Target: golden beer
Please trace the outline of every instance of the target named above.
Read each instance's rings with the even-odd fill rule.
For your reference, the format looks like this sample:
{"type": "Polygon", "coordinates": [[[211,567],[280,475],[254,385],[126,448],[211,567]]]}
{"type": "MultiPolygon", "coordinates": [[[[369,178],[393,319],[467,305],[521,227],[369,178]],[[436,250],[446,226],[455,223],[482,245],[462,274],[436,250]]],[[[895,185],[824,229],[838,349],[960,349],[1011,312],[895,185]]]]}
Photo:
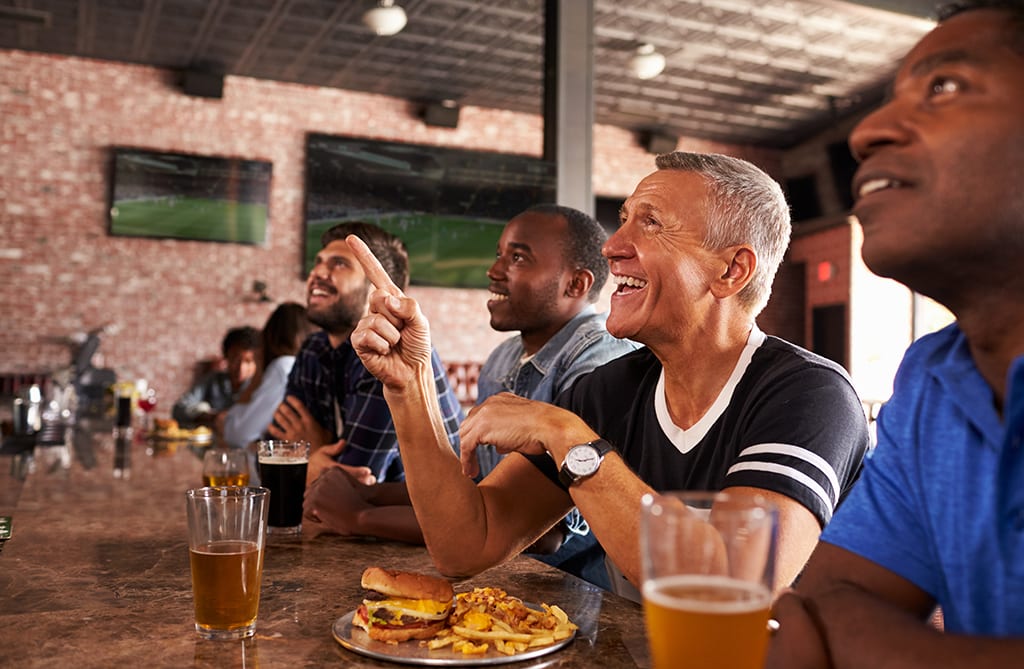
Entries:
{"type": "Polygon", "coordinates": [[[204,485],[212,487],[221,486],[234,486],[243,487],[249,485],[250,475],[246,472],[241,473],[221,474],[203,474],[204,485]]]}
{"type": "Polygon", "coordinates": [[[263,555],[256,543],[245,541],[228,540],[207,543],[189,550],[195,608],[195,620],[199,628],[220,631],[239,631],[241,636],[251,634],[257,616],[263,555]]]}
{"type": "Polygon", "coordinates": [[[767,648],[770,593],[764,586],[722,576],[690,575],[676,575],[653,580],[644,584],[643,595],[647,632],[654,669],[684,668],[715,669],[762,669],[767,648]]]}

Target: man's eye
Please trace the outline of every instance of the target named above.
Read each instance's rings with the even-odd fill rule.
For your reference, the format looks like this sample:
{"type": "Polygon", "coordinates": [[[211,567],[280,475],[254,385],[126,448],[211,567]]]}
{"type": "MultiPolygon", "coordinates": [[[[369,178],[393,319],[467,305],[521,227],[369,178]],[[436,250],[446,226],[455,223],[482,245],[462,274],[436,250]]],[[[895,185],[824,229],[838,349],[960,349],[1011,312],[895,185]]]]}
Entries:
{"type": "Polygon", "coordinates": [[[935,77],[930,84],[930,95],[933,96],[947,95],[959,92],[962,88],[961,83],[954,79],[947,77],[935,77]]]}

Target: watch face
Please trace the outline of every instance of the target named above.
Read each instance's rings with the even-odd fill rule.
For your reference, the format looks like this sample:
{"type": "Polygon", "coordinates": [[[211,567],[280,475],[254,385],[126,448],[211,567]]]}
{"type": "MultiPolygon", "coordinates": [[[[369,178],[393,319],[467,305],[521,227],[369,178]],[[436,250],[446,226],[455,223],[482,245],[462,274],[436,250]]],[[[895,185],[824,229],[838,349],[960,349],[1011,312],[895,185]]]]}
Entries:
{"type": "Polygon", "coordinates": [[[595,448],[589,444],[575,446],[569,450],[566,456],[565,463],[566,468],[574,475],[578,477],[590,476],[597,471],[601,460],[601,456],[595,448]]]}

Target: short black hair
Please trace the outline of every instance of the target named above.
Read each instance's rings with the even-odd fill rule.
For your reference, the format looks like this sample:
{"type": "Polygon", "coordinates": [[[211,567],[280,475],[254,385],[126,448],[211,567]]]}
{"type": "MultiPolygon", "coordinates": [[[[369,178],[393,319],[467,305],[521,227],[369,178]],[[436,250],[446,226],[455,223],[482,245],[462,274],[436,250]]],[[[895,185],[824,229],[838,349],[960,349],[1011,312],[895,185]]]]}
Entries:
{"type": "Polygon", "coordinates": [[[225,335],[222,341],[222,353],[225,358],[231,349],[236,347],[240,347],[245,350],[256,350],[259,346],[260,333],[256,328],[249,326],[241,326],[229,330],[225,335]]]}
{"type": "Polygon", "coordinates": [[[938,22],[941,23],[953,17],[966,12],[985,9],[1006,12],[1011,16],[1006,25],[1009,35],[1011,48],[1024,55],[1024,1],[1020,0],[961,0],[940,6],[937,10],[936,15],[938,22]]]}
{"type": "Polygon", "coordinates": [[[567,237],[565,245],[565,258],[567,263],[575,269],[588,269],[594,276],[594,282],[588,294],[588,299],[591,303],[597,300],[607,280],[609,273],[609,265],[602,253],[603,246],[607,239],[607,233],[597,220],[584,212],[570,207],[553,204],[538,204],[527,209],[525,213],[535,213],[562,217],[567,222],[567,237]]]}
{"type": "Polygon", "coordinates": [[[374,224],[358,221],[349,221],[332,226],[321,235],[321,249],[332,242],[345,239],[349,235],[356,235],[366,244],[378,259],[393,282],[404,291],[409,287],[409,256],[405,243],[399,238],[374,224]]]}

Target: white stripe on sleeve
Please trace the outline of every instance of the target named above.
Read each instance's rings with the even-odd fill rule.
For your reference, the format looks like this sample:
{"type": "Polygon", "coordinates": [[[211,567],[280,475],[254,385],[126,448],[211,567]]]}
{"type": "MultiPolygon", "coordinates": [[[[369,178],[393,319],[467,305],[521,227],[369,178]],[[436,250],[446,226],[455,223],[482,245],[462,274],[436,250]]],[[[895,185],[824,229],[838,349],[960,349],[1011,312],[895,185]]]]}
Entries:
{"type": "Polygon", "coordinates": [[[740,471],[754,471],[775,473],[791,479],[803,485],[820,498],[826,508],[831,512],[834,508],[834,502],[824,488],[813,479],[795,468],[770,462],[755,461],[753,462],[741,462],[734,465],[728,470],[727,476],[740,471]]]}

